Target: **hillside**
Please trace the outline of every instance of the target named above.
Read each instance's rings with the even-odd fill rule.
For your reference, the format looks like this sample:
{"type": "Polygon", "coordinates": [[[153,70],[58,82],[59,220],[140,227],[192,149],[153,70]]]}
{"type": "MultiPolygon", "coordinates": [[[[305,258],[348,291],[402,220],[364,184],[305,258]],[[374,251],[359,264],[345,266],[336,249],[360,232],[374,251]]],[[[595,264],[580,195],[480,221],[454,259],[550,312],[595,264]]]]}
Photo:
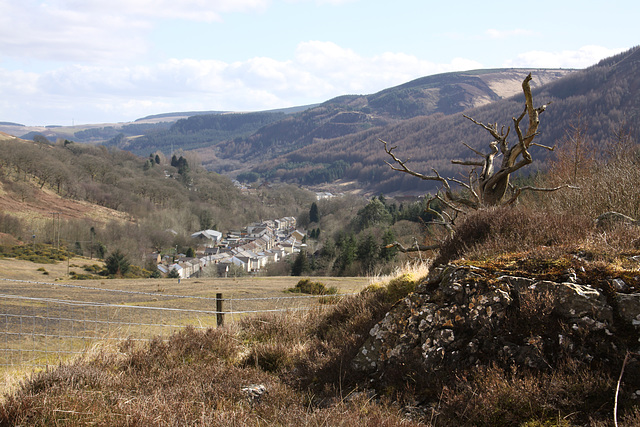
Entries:
{"type": "MultiPolygon", "coordinates": [[[[313,169],[319,172],[333,168],[340,162],[347,162],[338,178],[351,184],[352,188],[365,189],[372,193],[421,193],[434,190],[433,184],[391,171],[384,162],[388,159],[377,138],[381,138],[397,146],[396,154],[403,159],[411,159],[409,165],[415,170],[425,172],[435,168],[443,175],[454,176],[466,175],[465,168],[451,165],[450,159],[471,159],[473,153],[461,144],[465,142],[483,152],[490,136],[483,130],[458,114],[421,116],[391,124],[372,126],[357,133],[335,138],[316,138],[312,144],[254,167],[255,171],[267,177],[277,177],[289,182],[303,182],[313,169]]],[[[591,147],[609,148],[615,139],[614,132],[621,130],[637,139],[640,91],[640,48],[635,48],[581,71],[574,72],[533,90],[534,102],[538,105],[547,104],[548,108],[541,117],[541,132],[537,140],[541,144],[553,146],[560,142],[571,125],[582,127],[591,147]]],[[[509,126],[522,109],[524,97],[520,94],[511,98],[498,100],[486,105],[464,110],[464,113],[484,123],[496,123],[509,126]]],[[[541,162],[550,154],[545,150],[532,150],[532,157],[539,163],[533,165],[533,170],[541,166],[541,162]]]]}
{"type": "MultiPolygon", "coordinates": [[[[535,71],[534,88],[569,74],[572,70],[541,70],[497,69],[450,73],[425,77],[370,95],[346,95],[328,101],[320,105],[251,113],[191,112],[161,114],[147,117],[129,123],[65,126],[27,127],[11,123],[0,126],[0,130],[29,139],[45,137],[52,142],[60,139],[93,144],[99,143],[130,151],[141,156],[162,151],[166,156],[173,150],[195,150],[207,169],[235,175],[255,166],[264,179],[307,184],[317,184],[343,176],[348,166],[313,158],[314,148],[309,149],[309,156],[300,163],[280,157],[333,138],[344,138],[369,129],[387,128],[417,117],[442,117],[509,97],[518,92],[521,79],[530,71],[535,71]],[[299,177],[314,169],[314,173],[302,182],[299,177]]],[[[368,149],[361,154],[370,153],[368,149]]]]}
{"type": "MultiPolygon", "coordinates": [[[[89,127],[66,135],[88,141],[98,141],[145,156],[156,152],[168,154],[172,149],[193,150],[207,169],[234,176],[271,182],[278,181],[338,191],[356,191],[370,194],[383,193],[421,194],[434,189],[433,185],[391,171],[385,163],[387,157],[377,139],[382,138],[397,146],[396,153],[402,158],[411,158],[410,166],[416,171],[428,171],[435,167],[442,175],[455,176],[466,173],[465,169],[450,165],[450,159],[469,159],[472,153],[461,144],[466,143],[483,151],[489,134],[460,116],[462,112],[483,122],[510,125],[512,117],[522,109],[521,81],[527,73],[532,72],[535,102],[550,105],[542,117],[539,143],[554,146],[564,138],[568,129],[581,127],[590,146],[606,148],[620,131],[633,137],[637,134],[638,98],[638,47],[581,71],[500,69],[450,73],[425,77],[369,95],[345,95],[308,108],[254,113],[200,114],[170,122],[181,116],[172,114],[146,118],[138,122],[116,126],[89,127]]],[[[535,161],[529,172],[541,168],[550,154],[543,149],[532,152],[535,161]]],[[[49,132],[71,132],[69,128],[50,128],[49,132]]]]}
{"type": "Polygon", "coordinates": [[[75,247],[78,253],[89,252],[99,245],[108,252],[117,248],[129,255],[132,262],[142,266],[148,251],[187,246],[189,234],[199,230],[213,228],[224,230],[239,228],[253,221],[294,215],[302,209],[307,209],[314,197],[312,193],[292,187],[264,188],[251,194],[238,188],[226,177],[204,170],[193,157],[180,155],[180,167],[172,166],[170,160],[158,155],[151,158],[141,158],[122,150],[63,141],[57,144],[29,141],[0,134],[0,232],[22,241],[40,243],[62,241],[68,248],[75,247]]]}
{"type": "Polygon", "coordinates": [[[230,139],[235,140],[252,134],[259,129],[272,123],[285,119],[285,112],[260,112],[256,113],[200,114],[180,119],[169,128],[147,133],[139,137],[128,138],[123,133],[106,142],[106,146],[115,146],[142,156],[161,151],[169,155],[172,148],[184,150],[192,150],[203,147],[215,147],[220,143],[230,139]]]}
{"type": "MultiPolygon", "coordinates": [[[[637,262],[628,257],[639,252],[617,239],[635,229],[615,228],[607,239],[583,218],[559,215],[543,227],[528,228],[530,234],[510,242],[507,252],[495,246],[491,239],[514,234],[497,226],[462,258],[431,269],[404,270],[357,293],[314,310],[252,315],[220,328],[198,329],[189,326],[174,334],[146,342],[133,339],[94,346],[88,353],[24,377],[0,402],[0,425],[96,424],[101,425],[201,425],[234,426],[272,425],[389,426],[610,426],[614,422],[626,427],[639,425],[637,391],[640,386],[640,361],[637,354],[639,312],[637,262]],[[540,245],[552,232],[566,239],[540,245]],[[486,252],[478,259],[478,248],[486,252]]],[[[539,224],[545,214],[522,210],[491,213],[531,225],[539,224]]]]}
{"type": "MultiPolygon", "coordinates": [[[[387,127],[417,117],[449,115],[511,96],[517,92],[519,82],[532,70],[510,69],[499,69],[449,73],[425,77],[370,95],[348,95],[339,97],[260,129],[251,136],[228,141],[214,148],[215,157],[230,161],[234,160],[256,165],[285,154],[314,145],[319,141],[349,136],[373,128],[387,127]]],[[[572,70],[536,70],[537,76],[533,85],[538,86],[568,74],[572,70]]],[[[208,149],[202,149],[198,152],[205,158],[209,157],[208,149]]],[[[204,165],[215,170],[217,164],[205,161],[204,165]]],[[[310,160],[317,167],[321,167],[322,160],[310,160]]]]}
{"type": "MultiPolygon", "coordinates": [[[[87,124],[67,126],[62,125],[28,126],[11,122],[0,122],[0,132],[31,140],[35,137],[44,137],[53,143],[60,139],[83,143],[105,143],[110,146],[116,146],[143,156],[158,150],[170,154],[170,149],[173,143],[176,148],[187,149],[192,146],[212,144],[212,133],[214,142],[226,138],[233,138],[250,133],[260,127],[252,123],[256,121],[254,113],[235,113],[222,111],[186,111],[157,114],[137,119],[131,122],[87,124]],[[196,118],[188,124],[190,137],[175,136],[184,132],[184,126],[180,125],[171,131],[170,128],[174,123],[198,116],[218,116],[204,121],[196,118]],[[142,142],[134,140],[144,135],[151,141],[142,142]],[[227,133],[216,135],[215,130],[219,130],[221,125],[227,133]],[[247,120],[238,121],[237,114],[247,120]],[[193,129],[193,123],[198,124],[198,129],[193,129]],[[203,131],[194,136],[194,132],[203,131]]],[[[255,113],[259,117],[273,115],[276,119],[285,114],[293,114],[315,106],[310,105],[278,109],[255,113]]]]}

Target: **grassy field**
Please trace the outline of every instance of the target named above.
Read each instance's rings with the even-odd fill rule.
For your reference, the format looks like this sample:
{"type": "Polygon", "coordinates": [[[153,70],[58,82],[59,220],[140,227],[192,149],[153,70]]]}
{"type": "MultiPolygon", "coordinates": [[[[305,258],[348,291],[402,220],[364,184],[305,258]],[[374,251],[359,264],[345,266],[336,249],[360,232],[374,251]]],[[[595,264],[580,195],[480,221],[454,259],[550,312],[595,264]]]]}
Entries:
{"type": "MultiPolygon", "coordinates": [[[[319,306],[318,298],[308,298],[285,292],[299,281],[300,277],[251,277],[210,279],[134,279],[66,280],[68,270],[82,273],[84,264],[95,264],[95,260],[77,258],[55,264],[39,264],[27,261],[8,259],[0,259],[0,366],[6,370],[22,369],[26,366],[36,367],[54,364],[88,350],[98,342],[113,343],[123,339],[148,340],[155,336],[167,337],[188,324],[202,329],[216,325],[216,294],[222,293],[224,299],[225,323],[234,322],[255,312],[274,310],[296,310],[319,306]]],[[[313,279],[331,287],[336,287],[339,293],[358,292],[370,282],[368,278],[346,278],[324,277],[313,279]]]]}

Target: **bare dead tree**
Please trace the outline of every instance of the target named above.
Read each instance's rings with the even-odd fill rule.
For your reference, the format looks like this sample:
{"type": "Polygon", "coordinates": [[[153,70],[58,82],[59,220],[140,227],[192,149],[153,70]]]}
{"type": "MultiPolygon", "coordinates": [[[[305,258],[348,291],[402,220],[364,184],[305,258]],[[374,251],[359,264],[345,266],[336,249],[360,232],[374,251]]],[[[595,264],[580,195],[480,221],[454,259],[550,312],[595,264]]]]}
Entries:
{"type": "Polygon", "coordinates": [[[468,161],[452,160],[453,164],[472,166],[467,182],[452,178],[444,178],[434,168],[431,175],[414,171],[407,166],[406,162],[397,157],[393,151],[397,148],[382,140],[386,152],[394,161],[386,163],[394,170],[403,172],[424,180],[439,181],[442,187],[438,196],[441,202],[455,211],[461,211],[514,203],[523,191],[554,191],[570,186],[564,185],[553,188],[541,188],[530,186],[516,188],[510,183],[510,178],[513,173],[533,162],[529,149],[534,146],[553,151],[555,147],[550,147],[533,142],[538,133],[540,122],[539,115],[546,110],[547,104],[535,109],[530,84],[532,78],[530,73],[522,83],[525,100],[524,110],[517,118],[513,117],[513,125],[518,141],[512,144],[508,140],[511,128],[502,126],[499,130],[497,124],[484,124],[464,114],[464,117],[486,130],[492,137],[487,154],[481,152],[464,143],[464,145],[476,154],[481,159],[468,161]],[[456,184],[467,190],[464,195],[454,192],[450,186],[456,184]],[[522,132],[521,123],[525,117],[529,117],[526,132],[522,132]],[[497,160],[501,155],[502,160],[498,168],[497,160]]]}
{"type": "MultiPolygon", "coordinates": [[[[431,208],[430,202],[427,209],[436,218],[430,223],[444,226],[451,236],[454,232],[453,225],[458,214],[487,207],[513,204],[523,191],[553,192],[563,188],[575,188],[568,185],[563,185],[551,188],[541,188],[532,186],[516,187],[511,184],[511,174],[532,163],[533,159],[529,151],[532,146],[552,151],[556,148],[534,143],[534,139],[539,134],[540,116],[548,106],[534,107],[530,84],[532,77],[530,73],[521,84],[525,98],[525,104],[522,113],[513,119],[513,126],[517,139],[513,144],[508,141],[511,128],[502,126],[499,130],[497,123],[485,124],[463,114],[463,116],[489,133],[493,139],[489,144],[489,149],[486,154],[465,143],[462,143],[480,158],[476,160],[452,160],[452,164],[471,166],[466,182],[459,179],[442,177],[434,168],[431,174],[424,174],[413,170],[407,166],[407,161],[397,157],[394,152],[397,146],[391,146],[381,138],[385,151],[393,161],[387,163],[393,170],[409,174],[423,180],[438,181],[441,185],[441,189],[430,201],[438,201],[444,209],[439,211],[431,208]],[[528,125],[524,133],[521,125],[526,116],[528,120],[528,125]],[[457,192],[452,189],[452,185],[456,185],[467,191],[457,192]],[[497,164],[499,157],[503,157],[500,164],[497,164]]],[[[392,245],[404,252],[423,250],[435,247],[412,247],[406,248],[396,242],[392,245]]]]}

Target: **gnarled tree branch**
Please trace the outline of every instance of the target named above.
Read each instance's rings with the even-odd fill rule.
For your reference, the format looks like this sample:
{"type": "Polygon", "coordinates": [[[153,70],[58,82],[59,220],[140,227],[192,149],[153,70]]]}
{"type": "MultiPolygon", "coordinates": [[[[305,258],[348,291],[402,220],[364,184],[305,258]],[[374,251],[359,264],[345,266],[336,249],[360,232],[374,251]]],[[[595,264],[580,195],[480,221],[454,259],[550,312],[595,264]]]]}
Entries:
{"type": "MultiPolygon", "coordinates": [[[[568,185],[551,188],[524,187],[515,189],[510,185],[510,175],[533,162],[529,149],[534,146],[553,151],[555,147],[550,147],[532,142],[539,133],[540,115],[546,110],[547,105],[535,108],[530,85],[532,78],[530,73],[521,83],[525,99],[525,105],[519,116],[512,119],[517,141],[510,145],[508,139],[511,128],[499,127],[497,123],[485,124],[467,115],[463,116],[489,133],[492,137],[488,152],[484,153],[463,142],[462,144],[483,160],[452,160],[452,164],[471,166],[468,183],[454,178],[444,178],[434,168],[432,176],[416,172],[407,166],[407,161],[400,160],[393,151],[398,147],[390,147],[387,142],[380,140],[384,145],[386,153],[392,158],[394,162],[385,162],[393,169],[422,179],[440,182],[442,186],[441,195],[437,196],[445,208],[457,213],[467,209],[477,209],[482,207],[514,203],[523,191],[555,191],[565,188],[575,188],[568,185]],[[466,190],[467,196],[451,191],[451,183],[457,184],[466,190]],[[522,123],[526,116],[528,121],[526,132],[522,130],[522,123]],[[503,156],[500,165],[496,164],[499,156],[503,156]],[[483,168],[479,174],[474,169],[479,167],[483,168]]],[[[448,224],[448,230],[452,232],[452,218],[438,213],[429,206],[430,212],[439,219],[433,222],[441,225],[448,224]]]]}

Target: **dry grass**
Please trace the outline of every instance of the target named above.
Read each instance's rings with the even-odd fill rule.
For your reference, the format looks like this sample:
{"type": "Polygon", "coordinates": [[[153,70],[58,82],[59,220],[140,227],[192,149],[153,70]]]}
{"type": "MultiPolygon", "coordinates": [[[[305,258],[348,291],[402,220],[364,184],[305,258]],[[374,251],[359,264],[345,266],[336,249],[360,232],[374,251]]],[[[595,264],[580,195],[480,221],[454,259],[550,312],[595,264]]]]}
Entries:
{"type": "Polygon", "coordinates": [[[561,247],[563,251],[569,246],[582,244],[594,229],[594,221],[586,216],[560,213],[523,207],[500,207],[480,210],[467,215],[463,222],[457,226],[454,236],[445,241],[440,250],[438,257],[434,260],[434,265],[443,264],[461,257],[473,259],[486,259],[507,253],[520,252],[546,247],[561,247]]]}
{"type": "MultiPolygon", "coordinates": [[[[529,426],[610,425],[613,393],[616,381],[615,370],[601,370],[567,360],[550,372],[504,370],[496,366],[487,366],[468,371],[453,371],[423,379],[432,388],[428,393],[399,383],[395,389],[372,391],[368,378],[357,375],[349,369],[349,362],[366,337],[371,326],[384,316],[393,303],[411,288],[409,277],[423,277],[425,269],[400,271],[386,282],[377,281],[362,292],[325,309],[283,314],[264,314],[245,318],[225,328],[203,330],[185,329],[166,340],[157,339],[148,343],[122,342],[116,352],[95,347],[83,357],[34,374],[12,389],[0,406],[0,425],[94,424],[99,425],[216,425],[224,426],[285,425],[348,426],[355,425],[406,426],[423,425],[446,426],[477,426],[510,425],[529,426]],[[250,401],[241,389],[249,384],[264,384],[268,392],[258,401],[250,401]],[[426,393],[436,397],[416,406],[416,399],[426,393]]],[[[536,320],[549,316],[545,295],[522,300],[521,327],[527,335],[534,333],[536,320]]],[[[630,426],[640,421],[639,413],[627,398],[620,412],[621,425],[630,426]]],[[[626,388],[633,387],[637,373],[630,371],[626,388]]]]}
{"type": "Polygon", "coordinates": [[[413,281],[419,281],[427,276],[429,272],[429,261],[425,262],[408,262],[403,265],[398,267],[390,274],[373,276],[369,278],[369,285],[377,285],[379,286],[388,284],[391,281],[403,276],[413,281]]]}
{"type": "Polygon", "coordinates": [[[144,345],[125,340],[119,347],[119,354],[98,351],[57,367],[34,374],[11,394],[0,407],[0,425],[28,424],[33,425],[65,424],[130,425],[289,425],[348,426],[361,424],[387,426],[420,425],[403,417],[399,407],[362,393],[352,393],[354,386],[347,389],[347,378],[333,376],[335,365],[357,346],[358,336],[371,325],[372,318],[382,316],[389,305],[377,303],[383,291],[379,289],[349,298],[329,310],[290,314],[267,314],[244,319],[230,327],[200,331],[188,328],[170,337],[168,341],[158,339],[144,345]],[[241,390],[245,385],[263,383],[268,392],[259,402],[251,402],[241,390]],[[344,381],[344,393],[338,393],[340,381],[344,381]]]}
{"type": "Polygon", "coordinates": [[[611,393],[615,386],[615,380],[606,374],[580,366],[564,365],[549,373],[530,373],[513,371],[507,372],[495,367],[482,367],[477,370],[459,375],[457,385],[444,386],[438,408],[439,414],[438,419],[447,420],[441,425],[472,426],[522,425],[531,426],[555,425],[560,426],[589,425],[591,419],[601,418],[608,419],[612,407],[611,393]]]}
{"type": "MultiPolygon", "coordinates": [[[[360,293],[321,309],[302,312],[262,314],[238,319],[225,328],[200,330],[187,328],[165,339],[156,339],[148,343],[122,342],[116,350],[95,348],[85,356],[31,375],[8,393],[0,407],[0,425],[94,424],[99,425],[313,425],[322,426],[381,425],[487,426],[500,425],[537,426],[610,425],[617,364],[576,362],[566,357],[557,357],[558,364],[550,371],[516,371],[493,365],[420,376],[415,366],[405,366],[415,380],[411,385],[400,372],[386,371],[386,388],[374,391],[370,379],[349,369],[351,360],[366,338],[371,327],[380,320],[395,302],[412,290],[429,271],[424,265],[408,265],[391,276],[349,281],[341,290],[367,287],[360,293]],[[241,389],[248,384],[264,384],[268,392],[260,401],[250,401],[241,389]]],[[[587,230],[585,239],[575,245],[584,247],[586,242],[592,251],[580,255],[599,257],[590,264],[570,252],[554,259],[551,252],[567,249],[561,239],[553,241],[548,253],[532,244],[518,252],[489,257],[506,249],[498,240],[478,239],[473,247],[463,247],[462,255],[475,254],[480,260],[474,262],[490,270],[525,272],[550,278],[571,267],[588,266],[581,279],[601,280],[620,267],[603,261],[608,255],[620,260],[619,249],[630,244],[622,233],[608,232],[606,241],[587,230]]],[[[247,296],[271,292],[275,295],[294,285],[300,278],[253,279],[241,288],[235,287],[242,279],[181,281],[180,286],[174,281],[106,281],[102,286],[143,290],[165,289],[159,293],[212,295],[218,292],[247,296]]],[[[521,299],[519,312],[512,314],[513,339],[526,338],[559,326],[550,313],[548,295],[529,295],[521,299]]],[[[505,212],[502,226],[491,231],[514,240],[547,238],[548,230],[538,230],[524,238],[510,232],[517,223],[539,224],[535,216],[523,219],[523,210],[514,217],[505,212]]],[[[619,409],[620,425],[629,426],[640,424],[640,414],[634,401],[626,397],[619,409]]],[[[625,375],[625,396],[631,395],[638,383],[640,364],[637,360],[625,375]]],[[[329,286],[336,285],[331,280],[317,279],[329,286]]],[[[633,277],[621,276],[634,286],[633,277]]]]}

